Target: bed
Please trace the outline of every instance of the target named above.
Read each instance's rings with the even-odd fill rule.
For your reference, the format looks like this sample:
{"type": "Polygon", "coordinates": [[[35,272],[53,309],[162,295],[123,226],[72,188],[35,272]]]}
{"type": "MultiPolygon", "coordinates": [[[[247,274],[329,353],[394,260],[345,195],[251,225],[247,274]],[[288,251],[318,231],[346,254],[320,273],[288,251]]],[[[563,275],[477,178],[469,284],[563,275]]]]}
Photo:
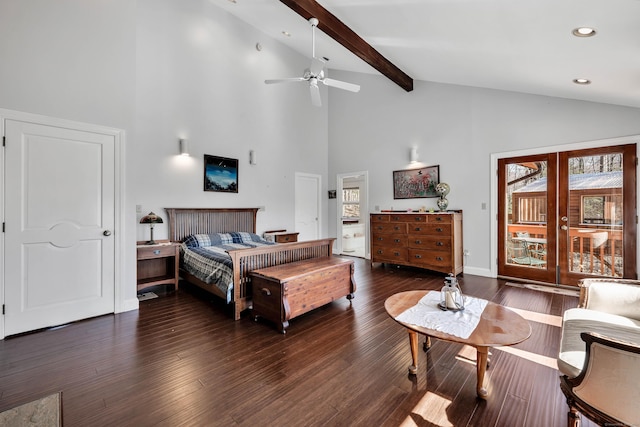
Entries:
{"type": "MultiPolygon", "coordinates": [[[[250,272],[257,269],[279,265],[307,259],[332,256],[334,238],[329,238],[309,241],[260,246],[244,249],[232,249],[226,250],[231,258],[232,270],[231,294],[221,291],[216,285],[202,280],[187,271],[183,266],[182,259],[180,274],[183,279],[190,283],[226,300],[233,305],[233,313],[235,320],[239,320],[241,312],[251,307],[251,279],[250,272]]],[[[206,235],[214,233],[256,233],[256,219],[258,208],[166,208],[168,216],[169,232],[169,240],[176,242],[182,242],[190,236],[195,235],[206,235]]]]}

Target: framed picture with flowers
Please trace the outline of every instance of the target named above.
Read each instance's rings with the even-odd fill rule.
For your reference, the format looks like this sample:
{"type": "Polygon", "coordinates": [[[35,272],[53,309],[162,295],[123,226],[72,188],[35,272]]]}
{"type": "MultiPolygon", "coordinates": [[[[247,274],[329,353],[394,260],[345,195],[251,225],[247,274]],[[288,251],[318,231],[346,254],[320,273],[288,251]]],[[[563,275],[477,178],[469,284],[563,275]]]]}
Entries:
{"type": "Polygon", "coordinates": [[[439,165],[435,165],[413,169],[409,169],[393,171],[393,181],[394,199],[427,198],[439,197],[435,189],[436,185],[440,182],[439,165]]]}

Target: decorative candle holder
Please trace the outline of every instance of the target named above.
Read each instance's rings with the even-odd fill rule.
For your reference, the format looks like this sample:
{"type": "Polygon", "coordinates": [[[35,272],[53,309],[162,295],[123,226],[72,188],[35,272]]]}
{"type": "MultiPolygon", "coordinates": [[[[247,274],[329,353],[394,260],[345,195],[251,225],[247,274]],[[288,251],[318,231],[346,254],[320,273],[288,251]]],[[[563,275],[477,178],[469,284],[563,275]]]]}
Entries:
{"type": "Polygon", "coordinates": [[[456,277],[452,274],[445,278],[445,284],[441,291],[441,299],[438,305],[440,309],[448,311],[460,311],[464,310],[464,298],[458,284],[456,277]]]}

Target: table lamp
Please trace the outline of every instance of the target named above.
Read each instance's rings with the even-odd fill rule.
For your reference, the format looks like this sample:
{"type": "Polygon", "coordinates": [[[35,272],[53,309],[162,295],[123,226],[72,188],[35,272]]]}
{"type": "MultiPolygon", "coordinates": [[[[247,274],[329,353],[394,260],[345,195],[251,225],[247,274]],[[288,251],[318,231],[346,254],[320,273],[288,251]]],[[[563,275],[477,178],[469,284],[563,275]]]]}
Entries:
{"type": "Polygon", "coordinates": [[[141,218],[140,223],[143,224],[150,224],[150,240],[146,242],[146,245],[155,245],[156,243],[153,236],[154,224],[160,223],[164,223],[161,217],[152,212],[149,213],[149,214],[141,218]]]}

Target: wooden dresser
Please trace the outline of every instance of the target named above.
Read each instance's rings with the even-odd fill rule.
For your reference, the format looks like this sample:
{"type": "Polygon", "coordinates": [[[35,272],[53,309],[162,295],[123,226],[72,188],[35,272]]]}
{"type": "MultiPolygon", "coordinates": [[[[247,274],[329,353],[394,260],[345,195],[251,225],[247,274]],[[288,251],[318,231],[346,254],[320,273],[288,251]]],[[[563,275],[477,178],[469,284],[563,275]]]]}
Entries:
{"type": "Polygon", "coordinates": [[[457,275],[463,272],[462,211],[450,211],[433,213],[372,213],[370,218],[371,240],[371,262],[387,263],[417,267],[457,275]]]}

